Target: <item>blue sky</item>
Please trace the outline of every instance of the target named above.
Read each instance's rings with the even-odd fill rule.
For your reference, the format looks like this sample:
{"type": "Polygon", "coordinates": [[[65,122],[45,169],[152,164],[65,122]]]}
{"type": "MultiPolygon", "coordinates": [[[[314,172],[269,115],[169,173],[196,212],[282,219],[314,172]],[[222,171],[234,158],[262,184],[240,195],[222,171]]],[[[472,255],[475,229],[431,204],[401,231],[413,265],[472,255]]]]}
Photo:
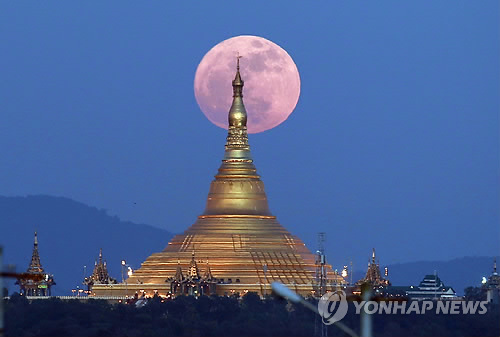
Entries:
{"type": "Polygon", "coordinates": [[[317,232],[327,232],[327,252],[331,263],[340,266],[352,259],[361,266],[367,261],[374,246],[383,264],[427,259],[440,260],[461,256],[499,254],[499,102],[500,82],[499,5],[497,1],[461,1],[301,2],[297,1],[249,2],[105,2],[5,2],[0,3],[0,118],[0,194],[10,196],[37,194],[64,196],[104,209],[124,219],[154,225],[179,233],[192,224],[204,208],[208,188],[224,153],[225,131],[211,124],[200,111],[193,95],[193,80],[197,65],[208,50],[222,40],[244,34],[262,36],[282,46],[296,62],[303,82],[298,106],[287,121],[271,131],[249,136],[255,162],[265,184],[272,211],[284,226],[315,250],[317,232]]]}

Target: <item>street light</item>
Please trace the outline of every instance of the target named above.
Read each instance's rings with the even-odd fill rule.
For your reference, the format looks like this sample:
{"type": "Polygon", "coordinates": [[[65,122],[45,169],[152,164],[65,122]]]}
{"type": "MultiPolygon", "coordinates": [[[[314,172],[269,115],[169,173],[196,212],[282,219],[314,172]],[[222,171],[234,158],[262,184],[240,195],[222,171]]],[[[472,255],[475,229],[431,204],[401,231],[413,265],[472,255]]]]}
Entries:
{"type": "Polygon", "coordinates": [[[122,284],[124,281],[124,268],[126,264],[126,261],[125,260],[121,260],[121,268],[122,284]]]}
{"type": "Polygon", "coordinates": [[[341,275],[344,279],[345,278],[348,276],[348,270],[346,264],[343,268],[341,275]]]}
{"type": "Polygon", "coordinates": [[[121,260],[121,265],[122,279],[122,283],[125,283],[126,291],[126,292],[125,296],[128,297],[128,285],[127,281],[124,277],[124,269],[126,266],[127,270],[127,276],[130,277],[131,277],[133,273],[133,269],[131,268],[129,264],[127,264],[126,260],[121,260]]]}
{"type": "MultiPolygon", "coordinates": [[[[299,295],[287,287],[283,284],[279,282],[273,282],[271,285],[274,292],[278,295],[294,303],[299,303],[303,305],[314,312],[320,315],[317,307],[307,301],[299,295]]],[[[338,327],[343,331],[353,337],[358,337],[356,333],[351,329],[342,323],[340,322],[333,322],[338,327]]]]}

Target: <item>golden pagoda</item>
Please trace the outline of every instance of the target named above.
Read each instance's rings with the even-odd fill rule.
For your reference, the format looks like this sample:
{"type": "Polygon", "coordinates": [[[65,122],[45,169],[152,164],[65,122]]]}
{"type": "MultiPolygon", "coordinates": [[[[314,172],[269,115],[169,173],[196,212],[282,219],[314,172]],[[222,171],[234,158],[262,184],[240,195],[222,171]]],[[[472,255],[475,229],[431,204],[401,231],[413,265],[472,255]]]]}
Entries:
{"type": "Polygon", "coordinates": [[[31,261],[27,270],[26,273],[20,275],[16,282],[20,287],[20,294],[28,296],[51,296],[51,287],[56,285],[53,275],[45,272],[41,264],[38,247],[38,242],[37,231],[34,234],[34,244],[32,254],[31,261]]]}
{"type": "MultiPolygon", "coordinates": [[[[93,291],[94,295],[135,295],[136,293],[150,295],[157,293],[162,296],[171,294],[171,282],[180,282],[182,270],[200,274],[209,273],[212,280],[216,280],[215,292],[219,295],[244,294],[250,291],[265,295],[271,292],[270,282],[280,281],[304,296],[313,295],[317,288],[316,275],[317,266],[316,258],[299,238],[289,233],[270,212],[263,183],[254,166],[248,142],[247,126],[247,114],[243,101],[243,90],[244,82],[241,77],[238,57],[235,77],[232,82],[233,90],[233,101],[228,115],[229,124],[224,157],[216,175],[210,186],[205,211],[198,218],[196,222],[183,233],[175,236],[162,252],[152,254],[124,283],[110,286],[94,286],[93,291]],[[190,270],[195,265],[203,267],[198,271],[190,270]],[[199,264],[192,264],[196,258],[199,264]]],[[[344,279],[332,271],[331,266],[327,266],[327,290],[344,283],[344,279]]]]}
{"type": "Polygon", "coordinates": [[[84,276],[83,284],[87,286],[87,291],[91,291],[93,286],[99,284],[117,284],[117,280],[110,276],[107,268],[107,264],[103,257],[102,248],[99,251],[99,255],[98,260],[95,261],[93,272],[89,277],[84,276]]]}
{"type": "MultiPolygon", "coordinates": [[[[375,288],[386,287],[391,285],[390,281],[382,276],[380,269],[380,264],[376,260],[375,247],[372,250],[372,255],[371,262],[368,262],[368,268],[365,277],[356,282],[356,286],[360,286],[365,283],[369,284],[375,288]]],[[[385,267],[384,276],[387,277],[388,275],[388,269],[389,268],[385,267]]]]}

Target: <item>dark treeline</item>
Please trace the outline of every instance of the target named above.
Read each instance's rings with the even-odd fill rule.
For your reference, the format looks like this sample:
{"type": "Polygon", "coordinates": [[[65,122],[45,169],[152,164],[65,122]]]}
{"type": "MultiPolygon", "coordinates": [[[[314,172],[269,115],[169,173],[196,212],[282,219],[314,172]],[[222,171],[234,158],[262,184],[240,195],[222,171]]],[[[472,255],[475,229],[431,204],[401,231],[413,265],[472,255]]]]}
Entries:
{"type": "MultiPolygon", "coordinates": [[[[255,293],[250,293],[240,299],[233,297],[178,297],[174,300],[164,301],[160,298],[151,298],[145,306],[138,308],[129,304],[111,304],[102,300],[80,301],[76,300],[62,301],[58,299],[36,300],[31,302],[20,296],[13,296],[6,304],[6,336],[204,336],[311,336],[319,333],[318,327],[322,324],[317,315],[300,305],[294,305],[273,297],[262,300],[255,293]]],[[[423,315],[392,315],[374,314],[374,336],[498,336],[500,332],[498,306],[490,306],[487,313],[482,315],[437,315],[431,311],[423,315]]],[[[342,322],[359,333],[359,317],[352,306],[342,322]]],[[[336,326],[328,326],[328,336],[344,336],[336,326]]]]}

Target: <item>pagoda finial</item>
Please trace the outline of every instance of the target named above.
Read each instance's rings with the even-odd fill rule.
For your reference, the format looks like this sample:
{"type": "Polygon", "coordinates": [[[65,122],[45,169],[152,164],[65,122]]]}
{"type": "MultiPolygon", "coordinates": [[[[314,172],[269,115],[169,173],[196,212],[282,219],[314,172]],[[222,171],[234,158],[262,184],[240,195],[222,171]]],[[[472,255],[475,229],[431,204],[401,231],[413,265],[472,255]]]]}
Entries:
{"type": "Polygon", "coordinates": [[[34,235],[34,243],[31,261],[29,266],[28,269],[28,273],[43,273],[43,269],[41,265],[38,249],[38,242],[37,233],[35,230],[34,235]]]}
{"type": "Polygon", "coordinates": [[[194,251],[193,249],[192,258],[192,259],[189,266],[188,272],[188,276],[196,278],[199,278],[199,273],[197,264],[195,260],[195,256],[194,251]]]}
{"type": "Polygon", "coordinates": [[[232,81],[233,91],[233,101],[228,116],[228,134],[226,146],[226,149],[249,149],[248,143],[247,126],[247,113],[243,101],[243,90],[244,82],[241,78],[240,69],[240,58],[243,56],[238,55],[236,58],[236,74],[234,80],[232,81]]]}
{"type": "Polygon", "coordinates": [[[208,258],[207,256],[206,267],[205,272],[203,276],[203,279],[208,280],[212,280],[213,278],[210,267],[208,258]]]}
{"type": "Polygon", "coordinates": [[[183,280],[184,278],[181,265],[179,260],[176,268],[176,272],[174,276],[174,280],[178,281],[179,282],[183,280]]]}
{"type": "Polygon", "coordinates": [[[493,273],[496,274],[497,272],[497,267],[496,258],[494,258],[493,273]]]}
{"type": "Polygon", "coordinates": [[[243,57],[239,55],[239,52],[237,52],[237,58],[236,56],[237,60],[237,72],[239,72],[240,68],[240,58],[241,58],[243,57]]]}
{"type": "Polygon", "coordinates": [[[240,73],[240,55],[236,59],[236,76],[232,82],[233,90],[233,99],[228,115],[228,128],[224,156],[215,179],[211,184],[205,210],[202,216],[209,215],[254,215],[271,216],[264,187],[253,161],[248,141],[247,122],[247,113],[244,105],[242,92],[243,84],[240,73]]]}
{"type": "Polygon", "coordinates": [[[372,251],[372,263],[375,263],[376,256],[375,252],[375,248],[373,248],[372,251]]]}

